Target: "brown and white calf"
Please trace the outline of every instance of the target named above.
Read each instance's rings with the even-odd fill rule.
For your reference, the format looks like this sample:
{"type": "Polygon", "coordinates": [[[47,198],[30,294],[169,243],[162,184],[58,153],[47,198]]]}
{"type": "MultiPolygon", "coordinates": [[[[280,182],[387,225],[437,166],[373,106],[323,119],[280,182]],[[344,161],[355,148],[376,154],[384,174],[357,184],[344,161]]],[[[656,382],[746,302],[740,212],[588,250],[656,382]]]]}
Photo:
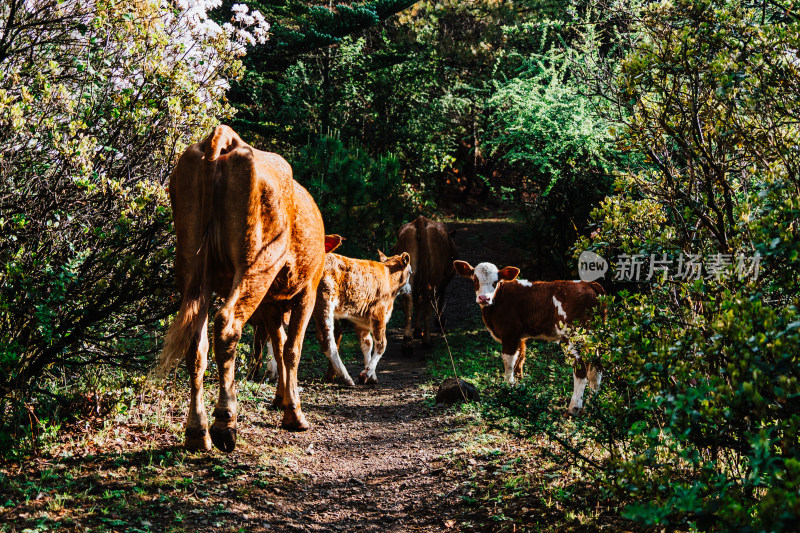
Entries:
{"type": "Polygon", "coordinates": [[[587,364],[569,338],[569,325],[576,324],[587,327],[593,311],[599,306],[598,297],[606,293],[597,282],[569,281],[529,281],[518,279],[519,269],[515,267],[507,267],[500,270],[493,264],[484,262],[474,267],[463,261],[454,261],[454,267],[458,274],[473,281],[483,320],[492,337],[501,343],[505,370],[505,380],[513,384],[516,376],[522,379],[527,339],[559,342],[566,351],[575,357],[573,372],[574,388],[568,412],[575,413],[582,408],[584,391],[587,384],[596,392],[599,388],[603,372],[598,363],[593,361],[587,364]]]}
{"type": "MultiPolygon", "coordinates": [[[[379,251],[380,262],[367,260],[354,259],[333,253],[326,254],[323,277],[318,285],[316,303],[313,315],[318,339],[334,373],[342,377],[349,386],[354,384],[339,356],[336,320],[345,319],[354,324],[364,359],[364,369],[359,376],[360,383],[377,383],[376,367],[386,348],[386,325],[391,315],[395,298],[402,291],[411,290],[408,286],[411,269],[409,253],[388,257],[379,251]]],[[[333,378],[330,371],[328,377],[333,378]]]]}

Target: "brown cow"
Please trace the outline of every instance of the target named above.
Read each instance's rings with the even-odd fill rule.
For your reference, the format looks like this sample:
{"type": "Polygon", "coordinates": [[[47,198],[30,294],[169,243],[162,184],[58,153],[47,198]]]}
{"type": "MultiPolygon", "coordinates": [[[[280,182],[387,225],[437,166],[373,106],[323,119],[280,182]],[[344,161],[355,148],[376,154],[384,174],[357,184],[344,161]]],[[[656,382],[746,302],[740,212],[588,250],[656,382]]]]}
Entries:
{"type": "Polygon", "coordinates": [[[439,317],[444,307],[444,297],[446,288],[454,273],[452,265],[457,256],[456,246],[445,224],[432,221],[420,215],[417,219],[402,226],[398,231],[398,239],[394,249],[396,253],[408,252],[411,256],[412,274],[411,281],[412,293],[403,295],[403,307],[405,318],[403,353],[409,355],[413,349],[412,343],[413,333],[421,334],[424,346],[430,345],[430,332],[431,310],[439,317]],[[414,330],[412,333],[412,316],[415,305],[417,310],[414,330]]]}
{"type": "Polygon", "coordinates": [[[331,381],[335,375],[341,376],[350,387],[354,384],[340,358],[338,349],[340,334],[334,322],[340,319],[346,319],[354,324],[364,359],[364,369],[359,375],[360,383],[377,383],[376,367],[386,348],[386,325],[392,313],[394,301],[399,291],[408,285],[411,270],[409,253],[388,257],[379,251],[380,262],[350,258],[332,253],[326,254],[324,274],[318,287],[314,318],[317,337],[330,363],[327,378],[331,381]]]}
{"type": "Polygon", "coordinates": [[[492,337],[501,343],[505,370],[505,381],[514,383],[515,375],[522,379],[525,358],[526,340],[531,339],[567,343],[566,350],[575,357],[573,394],[569,407],[569,413],[575,413],[583,407],[583,394],[588,380],[589,386],[596,392],[599,388],[603,371],[596,362],[586,364],[573,344],[569,340],[568,325],[576,323],[587,327],[593,310],[599,305],[598,297],[606,293],[597,282],[570,281],[532,282],[516,279],[520,270],[515,267],[507,267],[501,270],[491,263],[481,263],[474,268],[464,261],[454,261],[454,267],[458,274],[473,281],[476,293],[476,301],[480,306],[483,320],[492,337]]]}
{"type": "Polygon", "coordinates": [[[158,368],[161,374],[185,358],[190,375],[191,393],[185,432],[185,448],[209,450],[212,444],[227,453],[235,448],[237,408],[234,374],[235,350],[245,322],[263,323],[271,339],[280,371],[275,399],[284,409],[283,427],[292,430],[306,430],[309,426],[301,410],[297,379],[297,368],[306,327],[313,311],[317,285],[322,275],[325,252],[323,223],[319,210],[308,192],[292,179],[291,166],[278,155],[257,150],[246,144],[227,126],[219,126],[203,141],[187,148],[180,158],[170,180],[169,190],[176,234],[176,279],[183,298],[178,316],[168,331],[158,368]],[[209,431],[203,399],[203,376],[207,363],[208,340],[207,335],[208,309],[212,290],[226,299],[214,318],[214,349],[220,377],[219,398],[214,412],[215,420],[209,431]],[[283,331],[281,319],[288,316],[287,333],[283,331]]]}

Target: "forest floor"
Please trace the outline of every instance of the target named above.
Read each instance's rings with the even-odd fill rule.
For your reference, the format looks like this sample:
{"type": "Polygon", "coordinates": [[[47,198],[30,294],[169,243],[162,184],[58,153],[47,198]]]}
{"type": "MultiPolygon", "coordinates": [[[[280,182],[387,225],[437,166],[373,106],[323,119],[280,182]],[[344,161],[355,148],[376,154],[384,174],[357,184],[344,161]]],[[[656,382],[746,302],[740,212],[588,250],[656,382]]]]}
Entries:
{"type": "MultiPolygon", "coordinates": [[[[110,419],[64,425],[49,451],[27,460],[0,465],[0,530],[7,531],[395,531],[463,531],[584,530],[628,528],[613,506],[564,459],[558,445],[546,438],[520,438],[489,428],[470,407],[446,408],[433,402],[437,384],[427,371],[425,350],[417,348],[413,357],[401,356],[400,310],[396,307],[388,349],[378,367],[379,384],[349,388],[303,378],[301,400],[312,429],[299,434],[279,430],[280,413],[268,408],[275,390],[271,384],[240,381],[239,437],[234,453],[188,453],[181,448],[186,389],[150,392],[110,419]]],[[[474,264],[490,259],[502,266],[519,260],[515,242],[520,226],[510,220],[486,218],[466,222],[451,220],[461,258],[474,264]]],[[[448,302],[444,312],[450,333],[463,330],[485,335],[470,283],[455,277],[448,289],[448,302]]],[[[360,371],[356,357],[345,359],[352,376],[360,371]]],[[[208,382],[208,405],[213,405],[216,385],[208,382]]],[[[439,334],[434,340],[439,350],[448,348],[439,334]]],[[[311,356],[321,370],[325,356],[311,356]]],[[[301,366],[309,356],[307,343],[301,366]]]]}

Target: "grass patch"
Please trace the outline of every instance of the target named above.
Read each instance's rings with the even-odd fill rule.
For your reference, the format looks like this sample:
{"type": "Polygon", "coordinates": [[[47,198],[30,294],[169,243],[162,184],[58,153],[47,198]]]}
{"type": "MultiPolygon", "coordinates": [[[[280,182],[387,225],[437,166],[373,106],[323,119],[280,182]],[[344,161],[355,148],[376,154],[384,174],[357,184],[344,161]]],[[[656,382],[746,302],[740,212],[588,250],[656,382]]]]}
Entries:
{"type": "MultiPolygon", "coordinates": [[[[560,347],[552,343],[529,342],[524,379],[512,386],[504,382],[500,345],[492,339],[478,317],[476,321],[447,335],[447,343],[438,343],[428,363],[428,368],[435,382],[456,375],[473,383],[481,391],[481,403],[456,405],[457,421],[464,426],[450,437],[458,446],[450,459],[452,466],[467,475],[467,480],[460,489],[460,504],[456,514],[461,531],[587,531],[605,527],[635,529],[635,525],[621,518],[612,494],[594,483],[594,477],[569,449],[592,455],[589,437],[584,431],[581,419],[563,418],[572,389],[572,368],[560,347]]],[[[585,416],[592,415],[592,399],[587,390],[585,416]]]]}

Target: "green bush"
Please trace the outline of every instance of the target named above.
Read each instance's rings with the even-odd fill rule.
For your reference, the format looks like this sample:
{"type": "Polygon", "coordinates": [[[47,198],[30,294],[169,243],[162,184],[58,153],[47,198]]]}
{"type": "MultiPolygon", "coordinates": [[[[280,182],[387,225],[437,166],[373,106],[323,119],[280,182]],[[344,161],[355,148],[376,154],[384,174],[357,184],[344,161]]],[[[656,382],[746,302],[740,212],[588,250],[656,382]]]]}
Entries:
{"type": "Polygon", "coordinates": [[[797,196],[797,89],[800,79],[793,50],[800,48],[798,20],[786,20],[784,11],[749,7],[740,1],[654,3],[638,14],[638,35],[609,88],[608,97],[627,109],[617,142],[626,149],[647,154],[646,167],[618,176],[615,195],[594,212],[596,232],[578,243],[577,252],[591,248],[612,261],[621,253],[676,257],[680,254],[697,254],[705,265],[698,280],[680,279],[674,265],[666,277],[658,275],[637,287],[636,295],[623,292],[609,299],[608,322],[598,325],[590,344],[608,357],[609,369],[594,413],[585,426],[592,444],[605,450],[607,460],[596,473],[628,504],[622,514],[645,525],[706,530],[792,530],[800,513],[800,450],[796,433],[800,424],[800,269],[799,200],[797,196]],[[759,270],[738,274],[736,257],[747,257],[749,268],[758,254],[759,270]],[[717,275],[710,267],[714,257],[727,257],[730,266],[717,275]]]}
{"type": "MultiPolygon", "coordinates": [[[[508,166],[505,186],[509,188],[531,227],[535,230],[538,242],[548,244],[541,252],[549,255],[551,260],[560,262],[577,236],[585,231],[591,210],[611,191],[614,169],[619,165],[620,155],[614,148],[610,131],[611,123],[599,113],[600,99],[586,95],[575,72],[589,61],[587,54],[575,48],[562,49],[554,47],[545,52],[523,58],[522,74],[497,84],[496,90],[487,103],[486,148],[508,166]]],[[[583,40],[594,42],[596,37],[588,31],[583,40]]],[[[547,41],[550,33],[546,30],[541,33],[541,41],[547,41]]],[[[559,270],[565,270],[564,264],[559,264],[559,270]]]]}
{"type": "Polygon", "coordinates": [[[351,143],[347,146],[335,136],[320,136],[309,142],[291,161],[296,179],[308,189],[319,206],[328,233],[337,233],[346,238],[340,252],[350,255],[362,256],[376,261],[377,248],[387,253],[395,241],[395,231],[419,208],[418,200],[411,189],[402,183],[402,170],[398,158],[391,154],[374,157],[357,144],[351,143]]]}
{"type": "Polygon", "coordinates": [[[232,110],[222,100],[227,78],[238,74],[240,46],[227,31],[202,21],[198,10],[192,14],[156,1],[65,1],[23,2],[15,0],[0,7],[3,28],[16,27],[19,31],[5,32],[0,53],[0,230],[0,423],[34,393],[52,394],[55,381],[66,385],[66,395],[86,390],[104,367],[147,367],[157,347],[156,335],[163,329],[161,320],[174,310],[170,211],[165,186],[176,154],[203,136],[232,110]]]}

